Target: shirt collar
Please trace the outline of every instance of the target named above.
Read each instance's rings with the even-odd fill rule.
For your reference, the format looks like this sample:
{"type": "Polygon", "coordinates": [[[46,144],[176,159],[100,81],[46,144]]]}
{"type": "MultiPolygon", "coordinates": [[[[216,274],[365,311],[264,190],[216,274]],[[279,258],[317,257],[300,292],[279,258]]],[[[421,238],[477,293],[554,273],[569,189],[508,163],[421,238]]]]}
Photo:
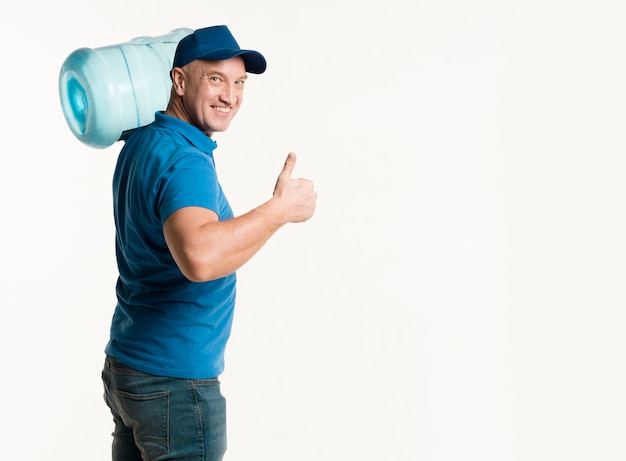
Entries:
{"type": "Polygon", "coordinates": [[[161,126],[175,130],[185,137],[196,148],[208,154],[212,153],[217,147],[217,143],[203,132],[189,123],[177,118],[165,114],[161,111],[155,112],[155,125],[161,126]]]}

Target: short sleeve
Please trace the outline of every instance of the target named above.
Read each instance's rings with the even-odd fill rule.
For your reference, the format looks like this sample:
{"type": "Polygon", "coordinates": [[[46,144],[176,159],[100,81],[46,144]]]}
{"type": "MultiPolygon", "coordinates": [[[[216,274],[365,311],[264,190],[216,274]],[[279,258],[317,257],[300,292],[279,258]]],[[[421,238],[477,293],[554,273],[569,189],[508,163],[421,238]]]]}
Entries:
{"type": "Polygon", "coordinates": [[[162,223],[174,212],[184,207],[195,206],[210,209],[219,215],[220,189],[212,157],[198,152],[184,152],[174,158],[165,168],[157,185],[156,198],[157,211],[162,223]]]}

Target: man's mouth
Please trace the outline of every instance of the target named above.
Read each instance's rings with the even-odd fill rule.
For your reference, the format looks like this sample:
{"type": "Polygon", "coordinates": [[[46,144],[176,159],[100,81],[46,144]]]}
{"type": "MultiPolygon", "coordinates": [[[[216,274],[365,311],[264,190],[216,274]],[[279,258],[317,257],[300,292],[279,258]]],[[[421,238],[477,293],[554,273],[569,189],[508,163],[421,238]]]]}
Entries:
{"type": "Polygon", "coordinates": [[[231,109],[230,107],[213,106],[213,108],[219,112],[224,113],[229,113],[231,109]]]}

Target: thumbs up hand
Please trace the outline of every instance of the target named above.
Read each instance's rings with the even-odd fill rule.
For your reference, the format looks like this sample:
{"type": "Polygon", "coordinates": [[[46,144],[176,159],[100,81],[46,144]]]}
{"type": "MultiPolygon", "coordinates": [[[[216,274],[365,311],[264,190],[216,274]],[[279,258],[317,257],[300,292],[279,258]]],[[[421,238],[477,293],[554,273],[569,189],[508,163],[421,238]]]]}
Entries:
{"type": "Polygon", "coordinates": [[[273,199],[279,202],[286,222],[291,222],[293,223],[306,221],[312,217],[315,210],[317,195],[313,187],[313,182],[307,179],[300,178],[296,179],[292,178],[292,174],[296,163],[296,155],[290,152],[287,157],[283,168],[277,180],[274,190],[273,199]]]}

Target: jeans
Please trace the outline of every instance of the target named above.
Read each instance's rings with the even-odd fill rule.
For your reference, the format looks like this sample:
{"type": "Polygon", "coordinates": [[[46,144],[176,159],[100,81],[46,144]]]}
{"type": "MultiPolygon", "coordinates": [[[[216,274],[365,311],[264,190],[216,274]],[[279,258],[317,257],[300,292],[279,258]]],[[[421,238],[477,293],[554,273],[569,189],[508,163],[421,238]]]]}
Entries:
{"type": "Polygon", "coordinates": [[[198,461],[222,461],[226,448],[226,402],[221,393],[219,378],[200,380],[180,379],[150,375],[128,368],[112,357],[107,357],[102,374],[105,392],[104,398],[112,413],[115,426],[113,436],[112,461],[150,461],[173,460],[198,461]]]}

